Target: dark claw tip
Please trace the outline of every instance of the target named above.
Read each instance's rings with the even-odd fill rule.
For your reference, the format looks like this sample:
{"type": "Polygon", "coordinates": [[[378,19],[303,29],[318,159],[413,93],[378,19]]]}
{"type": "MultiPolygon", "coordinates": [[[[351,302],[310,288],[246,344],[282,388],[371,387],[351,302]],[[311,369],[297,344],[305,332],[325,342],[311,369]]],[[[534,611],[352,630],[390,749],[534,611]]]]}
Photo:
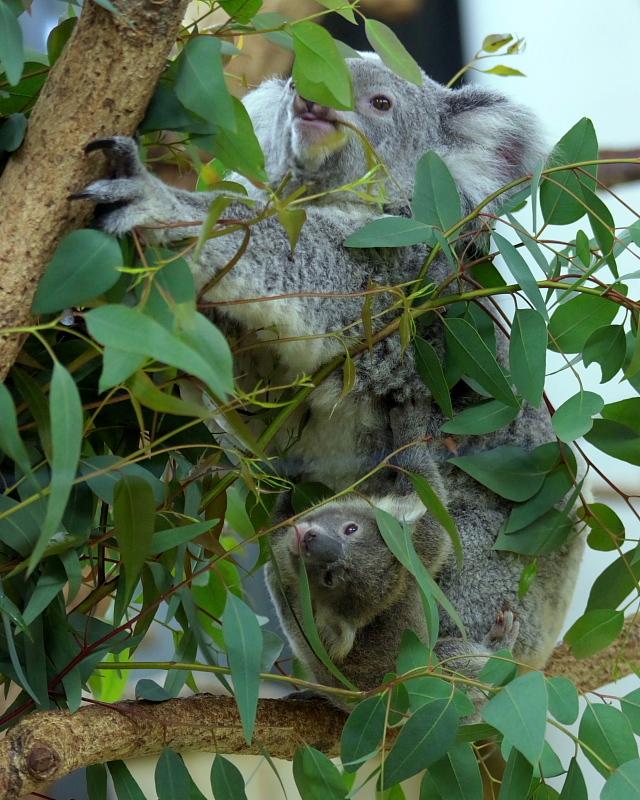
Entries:
{"type": "Polygon", "coordinates": [[[115,149],[115,143],[113,139],[99,139],[93,141],[86,145],[84,152],[87,154],[94,151],[99,150],[108,150],[115,149]]]}
{"type": "Polygon", "coordinates": [[[81,192],[82,193],[77,193],[69,195],[67,198],[68,200],[72,200],[91,199],[91,195],[87,193],[81,192]]]}

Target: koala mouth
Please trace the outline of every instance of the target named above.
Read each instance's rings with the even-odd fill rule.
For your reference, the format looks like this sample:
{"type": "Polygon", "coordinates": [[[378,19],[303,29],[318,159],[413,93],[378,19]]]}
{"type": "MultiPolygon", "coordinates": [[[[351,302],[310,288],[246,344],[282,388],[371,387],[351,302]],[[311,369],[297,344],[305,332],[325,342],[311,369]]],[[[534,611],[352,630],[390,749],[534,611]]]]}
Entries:
{"type": "Polygon", "coordinates": [[[321,140],[334,135],[340,131],[339,118],[335,109],[319,104],[296,95],[293,105],[293,114],[300,134],[311,144],[317,143],[321,140]]]}

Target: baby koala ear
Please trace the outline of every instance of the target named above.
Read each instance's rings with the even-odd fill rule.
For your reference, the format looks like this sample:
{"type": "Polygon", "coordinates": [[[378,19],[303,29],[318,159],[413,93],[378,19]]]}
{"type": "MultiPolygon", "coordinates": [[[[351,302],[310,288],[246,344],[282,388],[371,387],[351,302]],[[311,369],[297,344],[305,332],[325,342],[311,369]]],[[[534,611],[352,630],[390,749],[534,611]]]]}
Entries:
{"type": "Polygon", "coordinates": [[[421,501],[416,495],[397,496],[393,495],[389,495],[378,499],[372,499],[373,504],[378,508],[388,513],[401,523],[404,521],[409,525],[413,525],[426,513],[427,509],[421,501]]]}
{"type": "Polygon", "coordinates": [[[549,149],[545,142],[540,123],[532,111],[503,96],[480,87],[468,86],[446,94],[445,109],[442,116],[442,123],[449,145],[442,154],[458,185],[473,208],[489,195],[504,185],[532,173],[539,161],[548,155],[549,149]]]}

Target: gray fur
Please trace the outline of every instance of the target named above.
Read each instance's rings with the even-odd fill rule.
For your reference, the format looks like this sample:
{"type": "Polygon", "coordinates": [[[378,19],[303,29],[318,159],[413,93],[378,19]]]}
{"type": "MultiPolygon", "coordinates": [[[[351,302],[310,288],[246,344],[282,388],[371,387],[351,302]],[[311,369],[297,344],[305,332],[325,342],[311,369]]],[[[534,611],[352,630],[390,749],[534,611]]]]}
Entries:
{"type": "MultiPolygon", "coordinates": [[[[505,184],[530,173],[545,152],[537,123],[530,112],[507,99],[478,87],[449,90],[426,78],[422,88],[397,77],[371,53],[349,61],[357,100],[353,112],[337,112],[300,99],[290,81],[270,79],[244,99],[266,156],[267,168],[274,188],[290,173],[287,192],[306,184],[310,193],[333,192],[306,205],[307,218],[293,257],[285,231],[274,216],[254,225],[247,252],[204,298],[217,303],[307,292],[334,294],[330,298],[304,297],[217,306],[216,322],[233,330],[254,330],[277,365],[272,382],[281,385],[311,373],[345,350],[343,344],[363,339],[362,297],[339,296],[364,291],[372,282],[391,287],[414,280],[430,250],[427,246],[357,250],[343,247],[346,236],[385,213],[408,214],[417,160],[428,150],[436,150],[447,163],[458,184],[465,212],[505,184]],[[368,167],[360,137],[337,123],[345,120],[364,133],[389,169],[383,208],[337,189],[363,175],[368,167]],[[394,101],[390,112],[376,111],[370,100],[382,94],[394,101]],[[310,127],[301,121],[305,109],[315,118],[310,127]],[[311,333],[318,338],[294,341],[311,333]],[[322,139],[324,128],[333,136],[322,139]]],[[[484,658],[502,642],[514,640],[516,655],[535,667],[543,665],[557,637],[574,582],[583,542],[575,540],[556,553],[540,558],[538,578],[523,601],[516,594],[524,559],[491,550],[497,533],[511,506],[454,467],[440,429],[445,419],[418,375],[411,347],[403,355],[399,336],[390,336],[356,359],[357,375],[353,390],[341,400],[342,376],[339,370],[310,394],[308,420],[297,443],[289,452],[285,471],[293,479],[321,481],[339,491],[353,484],[395,449],[416,442],[395,459],[395,464],[426,477],[446,503],[460,530],[465,551],[462,573],[457,574],[445,532],[426,514],[415,522],[414,540],[418,551],[456,607],[470,634],[465,645],[451,620],[442,614],[439,655],[467,657],[466,670],[475,675],[484,658]],[[517,612],[521,626],[509,624],[501,635],[498,618],[507,603],[517,612]]],[[[403,628],[408,627],[426,637],[415,581],[386,550],[366,502],[321,509],[318,523],[333,537],[345,510],[357,515],[365,533],[339,552],[352,602],[334,605],[325,597],[319,619],[324,639],[345,673],[364,689],[377,684],[394,665],[403,628]]],[[[175,223],[202,222],[216,193],[191,193],[164,185],[141,165],[134,140],[119,136],[92,149],[105,149],[117,172],[113,179],[95,182],[81,194],[103,204],[99,225],[118,235],[142,225],[149,240],[165,243],[197,235],[199,227],[175,223]]],[[[528,449],[555,439],[547,413],[526,406],[511,426],[494,434],[456,439],[461,455],[512,443],[528,449]]],[[[201,287],[233,258],[242,241],[241,231],[209,240],[192,270],[201,287]]],[[[358,488],[392,507],[415,501],[407,478],[387,467],[358,488]]],[[[332,685],[334,679],[305,647],[271,570],[269,583],[283,623],[297,651],[318,680],[332,685]]],[[[292,609],[300,613],[290,527],[273,535],[276,557],[292,609]]],[[[453,391],[454,410],[461,411],[481,398],[460,383],[453,391]]],[[[239,199],[224,212],[227,219],[250,220],[256,213],[239,199]]],[[[444,354],[443,326],[436,321],[424,334],[440,354],[444,354]]],[[[445,258],[433,262],[429,277],[437,284],[450,273],[445,258]]],[[[259,208],[267,195],[239,176],[259,208]]],[[[374,316],[389,306],[390,295],[380,294],[372,305],[374,316]]],[[[378,328],[392,319],[388,312],[375,321],[378,328]]]]}

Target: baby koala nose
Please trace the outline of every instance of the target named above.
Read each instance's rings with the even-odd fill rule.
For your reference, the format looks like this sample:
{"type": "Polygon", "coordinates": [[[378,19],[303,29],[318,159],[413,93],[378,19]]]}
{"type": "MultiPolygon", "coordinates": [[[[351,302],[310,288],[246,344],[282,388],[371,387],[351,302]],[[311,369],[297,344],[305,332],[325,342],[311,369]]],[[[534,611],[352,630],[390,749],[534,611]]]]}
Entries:
{"type": "Polygon", "coordinates": [[[317,564],[330,564],[338,560],[342,554],[342,543],[328,534],[318,529],[311,527],[302,533],[300,539],[302,552],[305,558],[317,564]]]}

